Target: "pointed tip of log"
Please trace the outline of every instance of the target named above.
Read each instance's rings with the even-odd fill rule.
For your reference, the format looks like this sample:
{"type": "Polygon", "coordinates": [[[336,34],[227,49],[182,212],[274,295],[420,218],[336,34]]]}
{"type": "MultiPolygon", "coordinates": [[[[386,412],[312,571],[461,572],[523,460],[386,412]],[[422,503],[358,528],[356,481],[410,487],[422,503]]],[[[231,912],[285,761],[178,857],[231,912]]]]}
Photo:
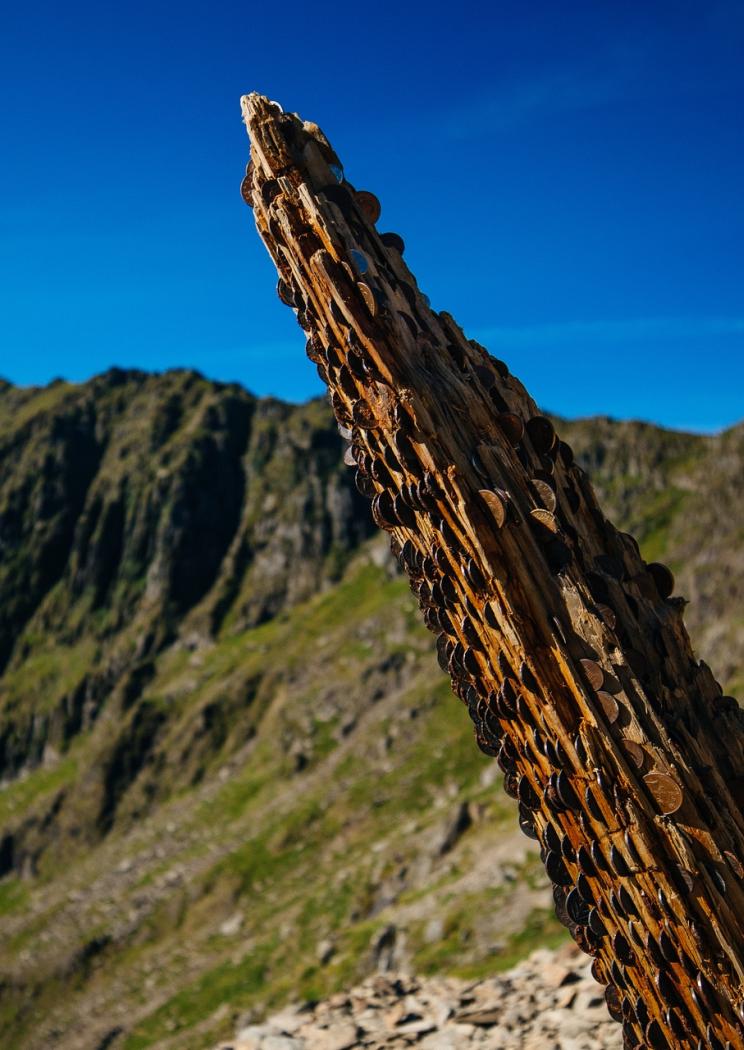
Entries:
{"type": "Polygon", "coordinates": [[[241,108],[244,118],[247,122],[260,116],[266,116],[272,111],[284,112],[281,105],[258,92],[250,92],[240,97],[240,102],[241,108]]]}

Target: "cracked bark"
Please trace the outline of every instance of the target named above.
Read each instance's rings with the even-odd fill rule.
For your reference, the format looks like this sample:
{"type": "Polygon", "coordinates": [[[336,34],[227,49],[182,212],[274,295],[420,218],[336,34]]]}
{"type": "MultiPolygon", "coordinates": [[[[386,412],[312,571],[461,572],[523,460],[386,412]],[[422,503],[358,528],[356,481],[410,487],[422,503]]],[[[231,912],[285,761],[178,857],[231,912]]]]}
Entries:
{"type": "Polygon", "coordinates": [[[241,100],[252,156],[241,190],[280,275],[278,290],[307,334],[307,351],[327,385],[340,430],[350,442],[347,459],[380,527],[386,529],[436,641],[439,660],[474,722],[477,745],[500,762],[506,791],[518,800],[520,827],[539,841],[560,917],[593,962],[612,1016],[623,1024],[627,1047],[744,1048],[744,738],[740,708],[716,683],[708,667],[694,657],[668,569],[644,563],[634,538],[619,532],[604,517],[585,473],[508,367],[462,333],[450,315],[433,311],[401,257],[405,245],[397,235],[377,233],[379,206],[374,195],[353,188],[321,130],[254,93],[241,100]]]}

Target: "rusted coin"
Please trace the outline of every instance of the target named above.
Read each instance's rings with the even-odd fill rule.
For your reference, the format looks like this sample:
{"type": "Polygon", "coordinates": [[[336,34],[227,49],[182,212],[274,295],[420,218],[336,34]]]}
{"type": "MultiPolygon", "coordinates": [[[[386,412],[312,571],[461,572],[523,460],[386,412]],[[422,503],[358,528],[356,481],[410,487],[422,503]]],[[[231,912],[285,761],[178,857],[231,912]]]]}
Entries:
{"type": "Polygon", "coordinates": [[[546,823],[544,831],[544,835],[545,843],[548,849],[556,853],[559,853],[561,849],[561,836],[555,827],[552,823],[546,823]]]}
{"type": "Polygon", "coordinates": [[[480,568],[474,558],[469,558],[466,563],[464,569],[465,574],[468,580],[476,591],[484,591],[486,587],[486,580],[480,568]]]}
{"type": "Polygon", "coordinates": [[[614,844],[610,851],[610,865],[617,875],[623,877],[630,875],[630,870],[626,861],[623,855],[614,844]]]}
{"type": "Polygon", "coordinates": [[[682,805],[684,798],[682,787],[670,776],[657,770],[653,770],[644,776],[643,780],[662,814],[670,814],[676,812],[682,805]]]}
{"type": "Polygon", "coordinates": [[[518,792],[519,801],[525,809],[532,811],[536,810],[540,804],[540,798],[525,775],[520,780],[518,792]]]}
{"type": "Polygon", "coordinates": [[[357,401],[354,405],[352,411],[353,422],[364,429],[373,429],[378,428],[379,424],[370,406],[365,401],[357,401]]]}
{"type": "Polygon", "coordinates": [[[391,232],[388,232],[380,234],[380,240],[385,247],[391,248],[398,252],[402,256],[405,250],[405,245],[404,241],[397,233],[391,232]]]}
{"type": "Polygon", "coordinates": [[[588,918],[588,924],[596,936],[603,937],[606,933],[606,928],[598,909],[595,907],[590,910],[588,918]]]}
{"type": "Polygon", "coordinates": [[[574,462],[574,453],[572,447],[566,442],[562,440],[559,440],[558,447],[558,454],[564,467],[568,470],[570,469],[574,462]]]}
{"type": "MultiPolygon", "coordinates": [[[[670,1007],[665,1012],[665,1021],[668,1028],[675,1038],[679,1041],[679,1045],[682,1045],[682,1041],[687,1037],[687,1029],[678,1010],[670,1007]]],[[[729,1044],[729,1046],[733,1049],[733,1044],[729,1044]]]]}
{"type": "Polygon", "coordinates": [[[604,680],[604,672],[602,668],[597,662],[590,659],[581,659],[580,663],[583,668],[590,685],[594,690],[601,690],[604,680]]]}
{"type": "Polygon", "coordinates": [[[667,1050],[669,1044],[659,1023],[656,1019],[652,1019],[646,1027],[644,1035],[647,1045],[654,1050],[667,1050]]]}
{"type": "Polygon", "coordinates": [[[574,810],[578,808],[579,804],[576,794],[567,774],[563,770],[557,774],[556,783],[556,788],[559,798],[567,810],[574,810]]]}
{"type": "Polygon", "coordinates": [[[591,974],[596,983],[602,984],[606,984],[608,981],[607,967],[601,957],[598,957],[593,960],[591,967],[591,974]]]}
{"type": "Polygon", "coordinates": [[[597,611],[605,624],[612,630],[614,630],[617,624],[617,618],[615,612],[608,606],[604,604],[597,604],[597,611]]]}
{"type": "Polygon", "coordinates": [[[530,813],[520,805],[519,814],[519,827],[523,834],[530,839],[537,840],[538,836],[535,828],[534,821],[530,813]]]}
{"type": "Polygon", "coordinates": [[[482,732],[476,731],[475,735],[476,743],[480,751],[490,757],[497,757],[498,749],[482,732]]]}
{"type": "Polygon", "coordinates": [[[549,850],[545,858],[545,866],[548,876],[556,885],[563,886],[571,886],[572,880],[567,868],[562,857],[559,853],[549,850]]]}
{"type": "Polygon", "coordinates": [[[530,516],[541,526],[553,534],[557,534],[559,530],[558,522],[554,514],[547,510],[541,508],[537,508],[530,511],[530,516]]]}
{"type": "Polygon", "coordinates": [[[623,1020],[622,1005],[622,999],[619,991],[614,985],[609,984],[605,990],[605,998],[608,1010],[612,1018],[619,1023],[623,1020]]]}
{"type": "Polygon", "coordinates": [[[515,447],[521,442],[524,436],[525,426],[522,418],[514,413],[508,412],[504,413],[499,413],[496,417],[496,422],[502,431],[508,442],[515,447]]]}
{"type": "Polygon", "coordinates": [[[260,190],[263,201],[268,205],[282,191],[278,181],[275,179],[269,179],[262,185],[260,190]]]}
{"type": "Polygon", "coordinates": [[[600,690],[595,695],[609,724],[614,724],[617,720],[619,716],[619,705],[613,696],[606,691],[600,690]]]}
{"type": "Polygon", "coordinates": [[[253,206],[252,183],[252,178],[250,174],[246,174],[241,182],[240,191],[241,196],[245,203],[252,207],[253,206]]]}
{"type": "Polygon", "coordinates": [[[718,891],[722,896],[726,894],[726,883],[724,878],[720,871],[711,863],[706,863],[704,867],[718,891]]]}
{"type": "Polygon", "coordinates": [[[568,895],[566,902],[566,909],[571,920],[575,923],[582,926],[588,925],[591,907],[581,896],[577,890],[573,889],[568,895]]]}
{"type": "Polygon", "coordinates": [[[373,224],[377,223],[381,214],[381,206],[377,197],[371,192],[364,190],[360,190],[353,193],[353,198],[357,206],[364,217],[367,221],[373,224]]]}
{"type": "Polygon", "coordinates": [[[592,790],[590,786],[587,786],[585,790],[584,797],[587,809],[593,818],[598,821],[603,821],[604,817],[592,790]]]}
{"type": "Polygon", "coordinates": [[[357,282],[357,288],[363,299],[371,315],[375,316],[377,312],[377,300],[370,286],[363,282],[357,282]]]}
{"type": "Polygon", "coordinates": [[[295,299],[294,292],[290,285],[287,282],[280,278],[277,284],[277,294],[280,300],[286,305],[290,307],[295,307],[295,299]]]}
{"type": "Polygon", "coordinates": [[[646,568],[653,580],[657,590],[662,599],[666,599],[670,597],[673,592],[675,583],[674,577],[671,571],[666,565],[656,562],[648,563],[646,568]]]}
{"type": "Polygon", "coordinates": [[[495,491],[483,489],[479,491],[479,495],[488,508],[498,528],[502,528],[506,522],[507,516],[507,509],[505,504],[500,495],[495,491]]]}
{"type": "Polygon", "coordinates": [[[480,665],[477,659],[475,650],[472,648],[466,648],[463,657],[463,665],[467,673],[474,677],[480,676],[481,670],[480,665]]]}
{"type": "Polygon", "coordinates": [[[666,962],[673,963],[678,961],[679,956],[673,940],[669,933],[667,928],[662,928],[659,935],[658,944],[661,954],[666,962]]]}
{"type": "Polygon", "coordinates": [[[552,423],[545,416],[536,416],[528,420],[525,426],[528,435],[535,451],[539,454],[546,454],[550,452],[556,442],[556,435],[552,423]]]}
{"type": "Polygon", "coordinates": [[[400,492],[394,498],[394,505],[395,515],[401,524],[410,528],[415,528],[416,524],[416,516],[414,512],[406,503],[403,499],[400,492]]]}
{"type": "Polygon", "coordinates": [[[534,477],[531,482],[545,510],[554,513],[557,505],[557,501],[556,494],[552,486],[545,481],[534,477]]]}
{"type": "Polygon", "coordinates": [[[635,956],[627,939],[622,933],[618,932],[612,937],[612,945],[614,953],[619,962],[627,966],[632,965],[635,960],[635,956]]]}
{"type": "Polygon", "coordinates": [[[518,796],[519,778],[517,774],[513,772],[509,772],[504,775],[503,787],[506,794],[517,800],[518,796]]]}

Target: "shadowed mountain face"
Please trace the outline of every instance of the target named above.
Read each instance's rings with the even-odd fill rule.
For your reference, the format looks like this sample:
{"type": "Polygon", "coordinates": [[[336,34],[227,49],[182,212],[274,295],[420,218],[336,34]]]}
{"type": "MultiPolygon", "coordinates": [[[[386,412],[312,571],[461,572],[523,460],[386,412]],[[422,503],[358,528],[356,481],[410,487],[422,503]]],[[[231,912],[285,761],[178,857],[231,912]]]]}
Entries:
{"type": "MultiPolygon", "coordinates": [[[[79,386],[57,383],[36,391],[0,386],[0,1011],[0,1047],[201,1048],[232,1029],[236,1013],[264,1011],[289,999],[328,993],[382,963],[475,975],[503,967],[534,945],[558,936],[533,844],[518,836],[510,802],[493,786],[497,770],[472,744],[468,721],[438,669],[415,605],[342,462],[343,445],[325,402],[292,407],[181,371],[158,376],[115,370],[79,386]]],[[[744,687],[744,425],[713,438],[671,433],[646,425],[594,419],[558,424],[618,525],[637,534],[647,560],[665,559],[674,569],[693,638],[728,692],[744,687]]]]}

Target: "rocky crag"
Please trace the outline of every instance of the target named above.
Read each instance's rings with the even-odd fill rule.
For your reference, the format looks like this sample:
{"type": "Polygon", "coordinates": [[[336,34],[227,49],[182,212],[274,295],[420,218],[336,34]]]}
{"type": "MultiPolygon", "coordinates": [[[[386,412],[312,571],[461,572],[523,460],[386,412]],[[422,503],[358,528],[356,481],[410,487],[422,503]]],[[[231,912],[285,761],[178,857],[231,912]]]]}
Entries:
{"type": "Polygon", "coordinates": [[[540,948],[505,974],[472,982],[446,977],[417,978],[407,974],[379,973],[366,979],[360,986],[319,1003],[307,1003],[288,1008],[259,1024],[240,1025],[235,1039],[221,1043],[216,1050],[392,1050],[414,1047],[425,1050],[622,1050],[622,1035],[618,1026],[608,1018],[604,998],[590,972],[590,962],[571,944],[553,952],[540,948]]]}
{"type": "MultiPolygon", "coordinates": [[[[561,939],[532,843],[518,835],[510,801],[494,786],[498,769],[476,751],[467,721],[439,671],[413,602],[342,463],[343,447],[325,402],[290,407],[183,371],[158,376],[114,371],[78,386],[57,382],[44,389],[0,389],[0,1046],[188,1050],[229,1035],[240,1012],[263,1013],[293,999],[331,995],[383,964],[474,980],[511,965],[536,945],[561,939]]],[[[618,524],[637,533],[647,559],[663,559],[677,572],[678,590],[692,599],[687,619],[699,649],[731,692],[744,692],[742,593],[744,589],[744,426],[711,439],[604,419],[560,424],[618,524]]]]}

